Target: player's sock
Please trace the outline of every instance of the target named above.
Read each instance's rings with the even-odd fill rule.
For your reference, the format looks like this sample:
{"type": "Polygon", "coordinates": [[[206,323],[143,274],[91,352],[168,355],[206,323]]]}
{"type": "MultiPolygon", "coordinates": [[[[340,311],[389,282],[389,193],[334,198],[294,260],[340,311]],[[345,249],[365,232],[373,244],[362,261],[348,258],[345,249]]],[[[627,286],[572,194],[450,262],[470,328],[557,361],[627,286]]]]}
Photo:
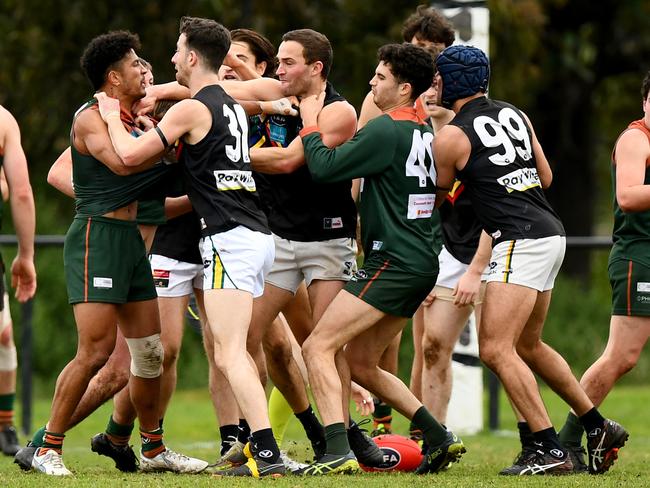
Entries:
{"type": "Polygon", "coordinates": [[[238,440],[244,444],[248,443],[251,433],[250,428],[246,420],[247,419],[239,419],[238,432],[238,440]]]}
{"type": "Polygon", "coordinates": [[[584,432],[584,428],[578,417],[570,411],[563,426],[559,433],[559,438],[562,444],[569,446],[577,446],[581,445],[582,437],[584,432]]]}
{"type": "Polygon", "coordinates": [[[46,430],[46,426],[42,426],[44,427],[39,428],[34,434],[31,442],[33,446],[37,447],[41,447],[43,446],[44,438],[46,430]]]}
{"type": "Polygon", "coordinates": [[[582,424],[584,428],[585,432],[589,433],[596,429],[600,428],[602,429],[605,422],[605,418],[601,415],[595,407],[594,407],[583,415],[578,418],[582,424]]]}
{"type": "Polygon", "coordinates": [[[145,431],[140,428],[140,433],[142,448],[142,455],[148,458],[153,458],[162,452],[166,450],[163,440],[163,428],[159,428],[153,431],[145,431]]]}
{"type": "Polygon", "coordinates": [[[252,452],[258,456],[259,458],[268,463],[276,463],[280,457],[280,451],[273,435],[272,429],[268,428],[264,429],[250,433],[252,452]]]}
{"type": "Polygon", "coordinates": [[[348,441],[347,433],[344,422],[341,422],[328,425],[324,427],[326,443],[326,453],[336,455],[345,455],[351,450],[348,441]]]}
{"type": "Polygon", "coordinates": [[[15,392],[13,393],[0,395],[0,426],[5,425],[13,425],[14,414],[14,410],[15,392]]]}
{"type": "Polygon", "coordinates": [[[41,455],[48,450],[53,450],[62,455],[62,450],[65,434],[61,434],[52,432],[45,430],[45,434],[44,436],[42,445],[39,450],[39,454],[41,455]]]}
{"type": "MultiPolygon", "coordinates": [[[[536,443],[541,443],[545,447],[550,450],[554,450],[556,449],[566,454],[566,449],[561,443],[556,432],[553,427],[549,427],[549,428],[533,433],[533,436],[536,443]]],[[[554,456],[560,458],[564,456],[554,456]]]]}
{"type": "Polygon", "coordinates": [[[522,447],[532,445],[535,440],[532,432],[527,422],[518,422],[517,425],[519,434],[520,442],[522,447]]]}
{"type": "Polygon", "coordinates": [[[238,439],[238,435],[239,429],[238,425],[234,424],[230,424],[219,427],[221,442],[220,455],[223,456],[232,446],[238,439]]]}
{"type": "Polygon", "coordinates": [[[429,446],[436,446],[442,444],[446,439],[447,435],[447,431],[430,413],[423,405],[415,413],[412,420],[413,422],[422,432],[424,439],[429,446]]]}
{"type": "Polygon", "coordinates": [[[309,440],[315,442],[322,441],[325,437],[324,429],[320,422],[313,411],[311,404],[305,411],[295,414],[303,427],[309,440]]]}
{"type": "Polygon", "coordinates": [[[128,445],[134,426],[134,424],[127,425],[119,424],[115,422],[111,414],[106,429],[106,435],[112,444],[119,446],[123,446],[128,445]]]}
{"type": "Polygon", "coordinates": [[[373,417],[373,425],[375,430],[379,424],[390,427],[392,420],[392,410],[391,406],[376,398],[373,399],[375,409],[372,415],[373,417]]]}
{"type": "Polygon", "coordinates": [[[270,424],[275,436],[276,442],[281,445],[289,423],[293,414],[291,407],[284,397],[276,387],[273,387],[270,395],[268,404],[269,410],[269,416],[270,424]]]}

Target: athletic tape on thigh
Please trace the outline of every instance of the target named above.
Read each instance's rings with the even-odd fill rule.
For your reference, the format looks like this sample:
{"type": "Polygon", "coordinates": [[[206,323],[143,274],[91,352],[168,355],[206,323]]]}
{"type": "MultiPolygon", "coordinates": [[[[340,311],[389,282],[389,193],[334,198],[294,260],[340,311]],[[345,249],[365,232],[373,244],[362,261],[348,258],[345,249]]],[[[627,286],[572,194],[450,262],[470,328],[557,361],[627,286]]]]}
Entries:
{"type": "Polygon", "coordinates": [[[162,372],[162,364],[164,355],[164,351],[160,339],[160,334],[158,333],[147,337],[139,338],[125,338],[131,355],[131,363],[130,370],[133,375],[142,378],[155,378],[160,376],[162,372]]]}
{"type": "Polygon", "coordinates": [[[9,371],[14,371],[17,367],[17,354],[15,345],[12,344],[11,346],[0,345],[0,371],[4,372],[9,371]]]}

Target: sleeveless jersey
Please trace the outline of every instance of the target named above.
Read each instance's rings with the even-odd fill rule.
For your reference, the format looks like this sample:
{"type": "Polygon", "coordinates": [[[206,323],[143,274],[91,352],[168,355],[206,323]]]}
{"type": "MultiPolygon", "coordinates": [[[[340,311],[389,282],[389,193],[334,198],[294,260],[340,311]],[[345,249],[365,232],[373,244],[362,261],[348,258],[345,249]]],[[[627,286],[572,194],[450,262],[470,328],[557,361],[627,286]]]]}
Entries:
{"type": "Polygon", "coordinates": [[[323,143],[318,133],[306,129],[303,139],[308,167],[317,181],[338,181],[360,177],[364,177],[359,200],[362,242],[367,258],[377,256],[382,260],[390,260],[390,265],[417,275],[436,275],[438,268],[436,255],[432,247],[433,239],[432,217],[435,198],[435,169],[432,162],[431,146],[433,135],[431,128],[417,116],[414,108],[401,108],[373,119],[349,141],[334,149],[328,149],[323,143]]]}
{"type": "Polygon", "coordinates": [[[212,116],[212,125],[210,130],[202,140],[192,145],[183,142],[179,160],[183,165],[186,190],[194,208],[199,216],[203,235],[225,232],[242,224],[251,230],[269,234],[266,217],[262,211],[251,169],[248,146],[248,122],[244,109],[229,96],[217,85],[210,85],[201,89],[193,98],[204,104],[209,110],[212,116]]]}
{"type": "Polygon", "coordinates": [[[480,97],[466,103],[450,123],[462,129],[471,143],[471,152],[467,164],[458,174],[458,179],[465,184],[478,219],[488,233],[492,235],[494,244],[507,240],[540,238],[565,234],[561,221],[546,199],[537,173],[536,162],[532,149],[532,132],[524,117],[517,108],[507,103],[480,97]]]}
{"type": "MultiPolygon", "coordinates": [[[[74,146],[72,132],[71,135],[72,173],[75,201],[76,215],[82,217],[99,216],[123,207],[143,197],[152,198],[154,194],[164,195],[166,190],[166,177],[171,169],[167,166],[161,163],[149,169],[139,173],[123,176],[116,174],[107,166],[92,156],[80,153],[74,146]]],[[[135,135],[133,131],[135,124],[132,115],[122,110],[121,117],[124,126],[135,135]]],[[[85,104],[77,111],[73,120],[73,125],[79,114],[86,110],[97,110],[97,101],[93,99],[85,104]]]]}
{"type": "Polygon", "coordinates": [[[451,255],[459,261],[469,265],[479,244],[482,227],[477,218],[466,188],[462,182],[456,180],[452,188],[439,208],[443,241],[446,248],[451,255]]]}
{"type": "MultiPolygon", "coordinates": [[[[613,202],[614,212],[613,245],[610,255],[610,262],[616,260],[628,260],[640,263],[646,266],[650,267],[650,226],[650,210],[638,212],[623,212],[619,206],[616,197],[616,166],[614,160],[615,155],[613,151],[611,168],[614,196],[613,202]]],[[[631,123],[626,130],[635,129],[641,130],[650,140],[650,131],[641,119],[631,123]]],[[[650,167],[646,166],[644,181],[644,185],[650,185],[650,167]]]]}
{"type": "MultiPolygon", "coordinates": [[[[355,205],[351,195],[351,180],[339,181],[335,183],[314,183],[306,164],[291,173],[274,175],[255,173],[256,180],[260,185],[261,198],[268,213],[269,225],[273,233],[285,239],[307,242],[320,241],[345,237],[354,237],[357,223],[355,205]]],[[[271,115],[264,120],[264,145],[286,147],[297,136],[302,127],[302,118],[280,115],[271,115]]],[[[334,102],[345,100],[328,81],[326,87],[324,104],[328,105],[334,102]]]]}
{"type": "MultiPolygon", "coordinates": [[[[198,216],[194,210],[177,217],[167,220],[167,222],[157,227],[151,247],[150,253],[159,255],[187,263],[200,264],[203,262],[199,248],[199,241],[201,237],[201,230],[198,216]]],[[[173,188],[170,192],[169,196],[176,197],[184,195],[185,191],[182,184],[182,180],[177,179],[173,188]]]]}

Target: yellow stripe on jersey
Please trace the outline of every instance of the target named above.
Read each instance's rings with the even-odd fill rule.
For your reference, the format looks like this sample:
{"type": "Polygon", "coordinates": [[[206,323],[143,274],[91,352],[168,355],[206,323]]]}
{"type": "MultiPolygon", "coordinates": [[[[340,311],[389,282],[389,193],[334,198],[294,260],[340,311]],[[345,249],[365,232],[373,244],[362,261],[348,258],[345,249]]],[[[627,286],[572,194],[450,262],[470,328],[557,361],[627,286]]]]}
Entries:
{"type": "Polygon", "coordinates": [[[503,282],[507,284],[509,280],[509,276],[511,272],[511,267],[512,257],[515,245],[516,240],[511,240],[509,248],[507,253],[504,274],[504,278],[503,282]]]}

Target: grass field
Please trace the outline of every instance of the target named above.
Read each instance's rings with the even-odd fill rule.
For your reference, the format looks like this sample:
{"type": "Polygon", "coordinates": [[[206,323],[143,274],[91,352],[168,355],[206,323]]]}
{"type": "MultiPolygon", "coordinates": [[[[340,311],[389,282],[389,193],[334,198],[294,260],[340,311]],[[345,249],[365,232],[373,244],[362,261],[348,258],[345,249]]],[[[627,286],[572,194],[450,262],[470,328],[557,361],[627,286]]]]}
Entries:
{"type": "MultiPolygon", "coordinates": [[[[393,474],[383,473],[306,479],[288,476],[278,480],[226,479],[206,475],[142,474],[123,474],[114,469],[112,462],[91,452],[89,448],[89,440],[92,435],[103,430],[110,411],[110,405],[106,405],[67,435],[65,445],[65,459],[67,467],[75,473],[74,478],[56,479],[35,473],[24,473],[6,457],[0,458],[0,487],[38,487],[79,486],[95,488],[109,486],[155,486],[188,487],[218,486],[231,487],[248,486],[254,483],[272,483],[274,487],[331,486],[395,487],[407,486],[466,487],[517,486],[572,486],[607,487],[650,486],[650,424],[648,417],[650,398],[650,388],[622,386],[615,390],[602,408],[603,413],[621,422],[632,434],[618,461],[609,473],[601,476],[590,476],[506,478],[496,474],[501,468],[510,463],[518,449],[518,440],[514,431],[514,420],[504,397],[501,403],[501,426],[503,430],[496,434],[487,433],[463,438],[468,450],[461,463],[438,475],[418,476],[411,474],[393,474]]],[[[206,390],[177,391],[165,421],[165,441],[172,449],[214,462],[218,448],[217,429],[214,415],[206,390]]],[[[296,459],[305,460],[309,455],[297,421],[292,421],[283,446],[296,459]]],[[[560,425],[566,413],[566,406],[546,389],[543,394],[556,427],[560,425]]],[[[40,425],[46,418],[49,407],[49,400],[40,400],[35,403],[35,421],[40,425]]],[[[394,425],[397,433],[405,433],[408,425],[404,419],[397,418],[394,425]]]]}

